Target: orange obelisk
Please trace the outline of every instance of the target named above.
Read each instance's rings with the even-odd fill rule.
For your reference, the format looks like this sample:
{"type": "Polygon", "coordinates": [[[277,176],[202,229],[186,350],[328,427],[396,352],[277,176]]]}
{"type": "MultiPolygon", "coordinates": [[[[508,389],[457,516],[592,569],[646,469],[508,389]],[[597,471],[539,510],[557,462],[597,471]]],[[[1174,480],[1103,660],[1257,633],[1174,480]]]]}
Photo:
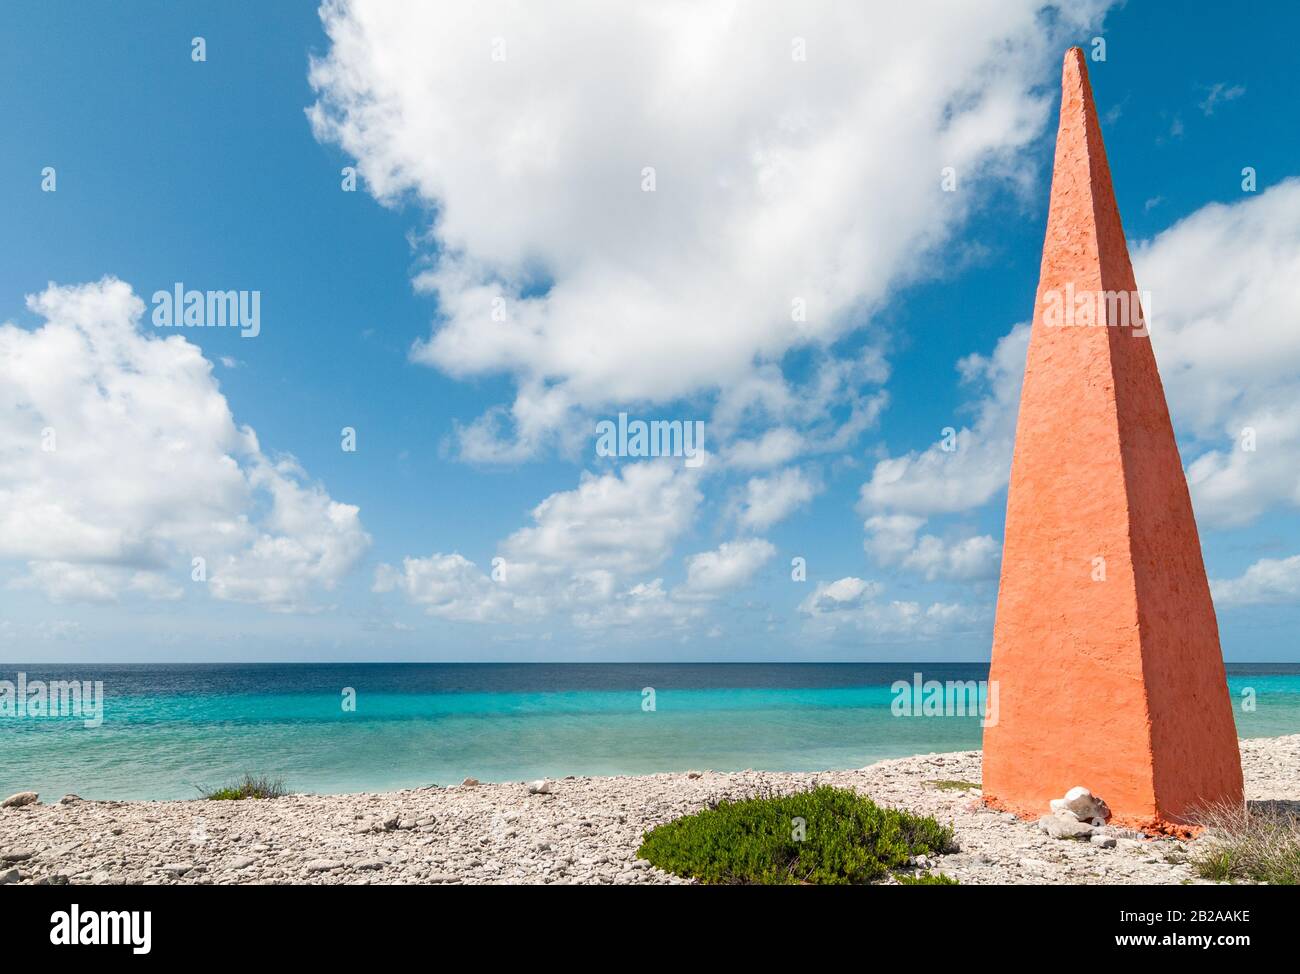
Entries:
{"type": "Polygon", "coordinates": [[[1066,53],[1049,215],[1012,463],[990,679],[998,684],[997,722],[985,728],[983,790],[989,802],[1025,815],[1048,814],[1048,801],[1081,784],[1109,804],[1114,821],[1155,830],[1184,821],[1202,803],[1243,800],[1240,759],[1214,612],[1190,499],[1150,340],[1146,335],[1082,50],[1066,53]]]}

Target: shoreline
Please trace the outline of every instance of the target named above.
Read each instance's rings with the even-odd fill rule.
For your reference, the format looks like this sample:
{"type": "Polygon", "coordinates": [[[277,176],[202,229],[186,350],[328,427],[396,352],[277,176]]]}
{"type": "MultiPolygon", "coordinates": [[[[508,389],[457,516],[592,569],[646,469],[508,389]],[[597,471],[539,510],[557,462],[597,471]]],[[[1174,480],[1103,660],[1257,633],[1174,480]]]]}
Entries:
{"type": "MultiPolygon", "coordinates": [[[[493,783],[562,776],[644,775],[700,768],[789,772],[856,769],[882,759],[980,748],[982,731],[972,713],[932,721],[896,712],[899,680],[914,688],[917,671],[939,682],[984,680],[986,663],[843,662],[823,663],[525,664],[341,663],[102,666],[71,671],[59,665],[17,667],[28,681],[104,681],[103,723],[93,729],[63,711],[19,718],[0,703],[0,799],[19,790],[38,790],[49,802],[70,791],[96,800],[184,800],[200,796],[200,786],[220,786],[246,774],[281,776],[294,791],[317,794],[361,794],[458,783],[467,775],[493,783]],[[657,699],[646,704],[646,688],[657,689],[657,699]]],[[[1236,735],[1247,738],[1300,732],[1300,664],[1267,663],[1244,667],[1266,675],[1229,675],[1229,695],[1235,702],[1251,690],[1256,707],[1235,707],[1236,735]]]]}
{"type": "MultiPolygon", "coordinates": [[[[548,794],[531,794],[526,783],[512,782],[238,801],[166,800],[44,802],[0,810],[0,882],[34,884],[547,883],[688,883],[635,858],[643,831],[722,799],[800,790],[820,784],[851,788],[882,804],[933,816],[955,830],[959,851],[936,859],[929,866],[964,883],[1203,883],[1186,863],[1189,842],[1167,837],[1153,838],[1107,826],[1113,846],[1049,838],[1034,824],[984,806],[980,789],[980,751],[961,751],[883,760],[856,770],[819,772],[689,771],[648,775],[550,779],[548,794]]],[[[1239,740],[1248,799],[1300,802],[1300,734],[1239,740]]]]}

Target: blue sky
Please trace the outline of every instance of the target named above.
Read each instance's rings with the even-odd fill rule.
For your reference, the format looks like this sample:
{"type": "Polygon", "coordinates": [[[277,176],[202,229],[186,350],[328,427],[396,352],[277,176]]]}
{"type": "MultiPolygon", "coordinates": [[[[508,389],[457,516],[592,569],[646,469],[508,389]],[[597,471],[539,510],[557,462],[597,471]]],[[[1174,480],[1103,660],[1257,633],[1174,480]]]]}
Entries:
{"type": "Polygon", "coordinates": [[[1190,479],[1229,660],[1293,660],[1300,582],[1300,392],[1294,275],[1300,267],[1292,4],[1268,3],[1231,17],[1216,3],[1098,3],[1080,13],[1035,15],[1033,3],[962,13],[846,14],[821,5],[758,4],[747,18],[714,3],[607,11],[486,4],[464,17],[442,2],[402,15],[366,3],[333,5],[324,18],[311,4],[11,3],[0,45],[6,152],[0,154],[0,312],[12,394],[0,400],[10,543],[0,546],[0,656],[11,659],[985,659],[988,653],[1016,391],[1045,225],[1061,53],[1104,37],[1106,59],[1088,62],[1140,288],[1152,288],[1154,339],[1190,479]],[[710,455],[704,469],[595,455],[595,422],[618,415],[703,421],[710,455]],[[261,292],[261,333],[151,327],[151,295],[175,286],[261,292]],[[1259,453],[1243,459],[1232,437],[1246,424],[1261,430],[1259,453]],[[32,454],[44,428],[59,434],[58,467],[32,454]],[[505,326],[482,315],[493,294],[505,299],[505,326]],[[962,432],[952,455],[938,450],[946,426],[962,432]],[[341,191],[342,167],[358,167],[357,192],[341,191]],[[956,166],[957,192],[940,190],[945,165],[956,166]],[[340,449],[342,428],[356,429],[357,451],[340,449]],[[209,578],[192,579],[193,556],[205,556],[209,578]],[[1241,331],[1228,353],[1208,337],[1241,331]],[[42,192],[43,168],[55,168],[57,191],[42,192]],[[1257,191],[1242,192],[1245,166],[1257,171],[1257,191]]]}

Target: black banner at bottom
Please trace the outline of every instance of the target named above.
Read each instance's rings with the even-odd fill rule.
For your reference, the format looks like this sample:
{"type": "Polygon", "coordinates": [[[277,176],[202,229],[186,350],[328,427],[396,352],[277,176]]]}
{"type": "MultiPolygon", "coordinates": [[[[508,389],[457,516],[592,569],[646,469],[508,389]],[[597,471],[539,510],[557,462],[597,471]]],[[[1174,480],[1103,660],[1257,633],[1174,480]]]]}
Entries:
{"type": "Polygon", "coordinates": [[[459,946],[499,958],[511,952],[616,950],[662,938],[677,950],[695,942],[715,952],[724,947],[729,962],[751,953],[770,958],[776,938],[792,950],[808,949],[810,936],[828,948],[840,937],[849,944],[921,950],[964,945],[1008,957],[1041,958],[1044,942],[1072,961],[1119,952],[1182,958],[1193,951],[1222,960],[1260,949],[1277,951],[1290,942],[1297,902],[1290,889],[1258,886],[1100,887],[627,887],[65,886],[0,889],[0,943],[6,965],[23,957],[60,956],[81,962],[102,957],[133,963],[186,961],[204,965],[272,959],[341,959],[411,951],[442,957],[459,946]]]}

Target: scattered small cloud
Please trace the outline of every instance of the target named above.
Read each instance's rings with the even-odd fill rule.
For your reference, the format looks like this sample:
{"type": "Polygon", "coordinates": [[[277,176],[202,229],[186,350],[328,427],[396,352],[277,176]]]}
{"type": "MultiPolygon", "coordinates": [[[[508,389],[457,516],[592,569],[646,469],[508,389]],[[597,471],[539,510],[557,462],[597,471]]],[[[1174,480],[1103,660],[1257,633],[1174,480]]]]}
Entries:
{"type": "Polygon", "coordinates": [[[916,601],[881,600],[882,586],[877,582],[850,576],[828,583],[819,583],[800,605],[799,610],[809,631],[826,635],[848,630],[872,642],[899,639],[925,640],[972,630],[986,625],[989,617],[987,607],[935,602],[925,606],[916,601]]]}
{"type": "Polygon", "coordinates": [[[1198,104],[1204,115],[1208,117],[1213,115],[1216,107],[1224,103],[1242,97],[1246,92],[1246,88],[1241,85],[1230,85],[1224,82],[1219,82],[1205,89],[1207,93],[1206,98],[1198,104]]]}

